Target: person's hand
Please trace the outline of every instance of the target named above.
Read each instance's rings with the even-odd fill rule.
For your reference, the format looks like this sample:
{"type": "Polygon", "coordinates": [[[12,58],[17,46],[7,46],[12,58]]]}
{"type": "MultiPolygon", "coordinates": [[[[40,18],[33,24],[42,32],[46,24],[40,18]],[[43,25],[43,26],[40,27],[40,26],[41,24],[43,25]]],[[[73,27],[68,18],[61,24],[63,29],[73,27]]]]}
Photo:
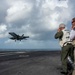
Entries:
{"type": "Polygon", "coordinates": [[[60,27],[57,31],[58,32],[60,32],[61,31],[60,27]]]}
{"type": "Polygon", "coordinates": [[[75,25],[73,25],[72,28],[73,29],[75,30],[75,25]]]}
{"type": "Polygon", "coordinates": [[[75,37],[72,39],[75,40],[75,37]]]}

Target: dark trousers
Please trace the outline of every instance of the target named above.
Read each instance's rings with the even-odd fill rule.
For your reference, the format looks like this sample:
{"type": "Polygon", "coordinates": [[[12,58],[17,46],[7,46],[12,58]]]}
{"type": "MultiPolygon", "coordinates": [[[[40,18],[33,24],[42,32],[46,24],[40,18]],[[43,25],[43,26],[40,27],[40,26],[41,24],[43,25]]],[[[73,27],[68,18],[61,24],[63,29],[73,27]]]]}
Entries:
{"type": "Polygon", "coordinates": [[[62,47],[61,56],[62,67],[64,72],[67,72],[68,67],[67,66],[67,58],[69,55],[74,63],[74,48],[72,44],[67,44],[67,45],[62,47]]]}

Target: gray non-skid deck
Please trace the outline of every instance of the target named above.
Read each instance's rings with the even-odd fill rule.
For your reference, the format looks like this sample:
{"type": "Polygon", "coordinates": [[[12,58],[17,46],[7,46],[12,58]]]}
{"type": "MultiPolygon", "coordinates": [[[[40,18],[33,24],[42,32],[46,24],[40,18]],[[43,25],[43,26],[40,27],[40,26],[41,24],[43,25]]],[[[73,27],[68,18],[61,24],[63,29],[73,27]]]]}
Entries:
{"type": "MultiPolygon", "coordinates": [[[[19,53],[18,55],[16,54],[18,58],[16,58],[13,59],[11,58],[14,57],[9,55],[8,57],[0,57],[4,59],[5,58],[6,60],[9,56],[10,58],[10,59],[3,61],[5,60],[0,61],[0,75],[63,75],[60,73],[60,69],[59,69],[61,65],[60,58],[60,52],[51,52],[47,51],[49,52],[43,51],[45,52],[41,51],[43,52],[37,52],[23,53],[24,54],[20,53],[22,54],[19,53]]],[[[15,55],[13,56],[15,57],[15,55]]]]}

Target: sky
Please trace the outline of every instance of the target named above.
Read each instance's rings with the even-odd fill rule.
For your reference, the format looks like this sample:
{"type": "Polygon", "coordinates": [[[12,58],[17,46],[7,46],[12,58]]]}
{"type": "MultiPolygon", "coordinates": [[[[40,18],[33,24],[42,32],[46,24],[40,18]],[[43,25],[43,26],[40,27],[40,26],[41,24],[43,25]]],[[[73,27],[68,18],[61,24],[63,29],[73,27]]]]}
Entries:
{"type": "Polygon", "coordinates": [[[55,39],[54,36],[57,31],[57,30],[59,26],[59,24],[64,23],[70,31],[71,29],[71,21],[74,16],[75,18],[75,8],[74,3],[75,5],[75,0],[0,0],[0,49],[44,49],[55,50],[59,50],[60,48],[58,40],[55,39]],[[28,40],[16,41],[15,43],[15,41],[8,38],[12,37],[8,34],[10,32],[15,32],[15,33],[20,35],[24,34],[25,36],[29,36],[28,40]]]}

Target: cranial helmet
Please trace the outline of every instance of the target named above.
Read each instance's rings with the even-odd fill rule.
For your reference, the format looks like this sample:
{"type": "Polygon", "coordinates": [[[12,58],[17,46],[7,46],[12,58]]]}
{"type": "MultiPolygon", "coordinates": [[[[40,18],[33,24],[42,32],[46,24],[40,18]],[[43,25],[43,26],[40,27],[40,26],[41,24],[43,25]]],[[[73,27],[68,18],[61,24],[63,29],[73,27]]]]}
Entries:
{"type": "Polygon", "coordinates": [[[59,28],[64,27],[65,27],[65,23],[64,25],[63,23],[59,25],[59,28]]]}

